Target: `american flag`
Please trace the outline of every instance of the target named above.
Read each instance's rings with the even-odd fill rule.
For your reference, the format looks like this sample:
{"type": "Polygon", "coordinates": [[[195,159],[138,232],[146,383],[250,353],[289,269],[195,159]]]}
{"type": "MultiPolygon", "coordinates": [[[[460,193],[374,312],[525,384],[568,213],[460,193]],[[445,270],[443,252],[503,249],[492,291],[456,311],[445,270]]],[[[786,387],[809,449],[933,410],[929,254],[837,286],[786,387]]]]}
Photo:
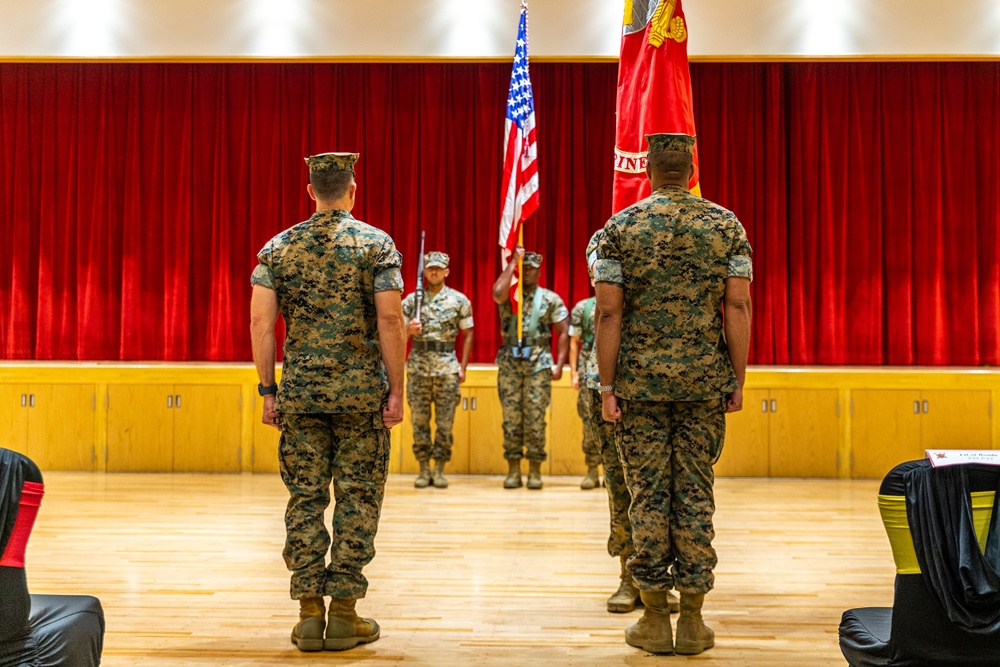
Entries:
{"type": "MultiPolygon", "coordinates": [[[[528,60],[527,5],[522,4],[506,111],[504,161],[502,192],[504,199],[500,225],[499,241],[505,266],[517,244],[522,223],[538,209],[537,146],[536,142],[534,106],[528,60]]],[[[511,304],[514,311],[518,309],[516,279],[511,286],[511,304]]]]}

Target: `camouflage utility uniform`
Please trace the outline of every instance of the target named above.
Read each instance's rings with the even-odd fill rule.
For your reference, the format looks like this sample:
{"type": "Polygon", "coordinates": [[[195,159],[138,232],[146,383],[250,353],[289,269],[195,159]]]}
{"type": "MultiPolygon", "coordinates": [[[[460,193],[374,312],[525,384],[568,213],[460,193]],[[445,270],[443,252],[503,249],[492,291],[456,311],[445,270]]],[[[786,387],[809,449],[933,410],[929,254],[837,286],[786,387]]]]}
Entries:
{"type": "Polygon", "coordinates": [[[577,405],[578,414],[583,422],[583,437],[582,446],[587,466],[591,468],[602,465],[602,457],[599,445],[595,439],[590,424],[590,393],[585,382],[588,360],[593,349],[596,297],[591,297],[577,303],[571,311],[569,333],[570,337],[580,337],[580,344],[576,369],[580,384],[577,405]]]}
{"type": "Polygon", "coordinates": [[[291,496],[285,514],[287,536],[283,556],[291,575],[291,597],[297,599],[308,597],[364,598],[368,583],[361,570],[372,558],[389,459],[389,435],[380,412],[389,388],[379,346],[374,295],[381,291],[402,291],[401,258],[388,234],[357,220],[344,210],[325,210],[272,238],[260,252],[251,283],[275,290],[286,327],[283,370],[275,406],[280,415],[281,434],[279,452],[281,476],[291,496]],[[335,499],[332,539],[324,523],[324,511],[330,503],[331,480],[335,499]],[[325,565],[326,550],[330,550],[330,565],[325,565]]]}
{"type": "MultiPolygon", "coordinates": [[[[414,336],[412,349],[406,366],[407,376],[407,399],[411,410],[414,438],[413,451],[417,461],[427,461],[432,458],[440,462],[450,462],[453,442],[453,424],[457,405],[460,399],[459,371],[460,367],[455,351],[455,342],[459,331],[473,328],[471,301],[463,294],[444,285],[436,295],[425,292],[419,318],[423,327],[421,333],[414,336]],[[431,443],[430,424],[432,403],[434,407],[436,429],[433,447],[431,443]]],[[[402,305],[407,325],[415,318],[416,294],[410,294],[403,301],[402,305]]]]}
{"type": "Polygon", "coordinates": [[[505,345],[497,352],[496,361],[498,368],[498,391],[503,413],[504,458],[510,461],[523,458],[540,462],[546,460],[545,443],[546,411],[550,403],[553,359],[551,351],[551,326],[568,318],[569,314],[561,298],[552,291],[537,286],[530,291],[525,290],[523,294],[524,345],[531,345],[530,357],[523,360],[514,360],[509,346],[517,344],[517,320],[509,301],[498,305],[505,345]],[[537,330],[528,332],[537,289],[540,293],[537,330]]]}
{"type": "Polygon", "coordinates": [[[621,343],[614,389],[623,416],[616,428],[616,441],[632,499],[630,514],[635,551],[628,567],[643,590],[662,591],[675,587],[684,594],[699,595],[712,589],[717,555],[712,545],[714,502],[712,465],[721,452],[725,430],[725,400],[738,386],[723,334],[721,306],[728,276],[752,278],[751,251],[743,227],[731,212],[682,188],[668,184],[609,219],[599,245],[594,280],[623,287],[621,343]]]}

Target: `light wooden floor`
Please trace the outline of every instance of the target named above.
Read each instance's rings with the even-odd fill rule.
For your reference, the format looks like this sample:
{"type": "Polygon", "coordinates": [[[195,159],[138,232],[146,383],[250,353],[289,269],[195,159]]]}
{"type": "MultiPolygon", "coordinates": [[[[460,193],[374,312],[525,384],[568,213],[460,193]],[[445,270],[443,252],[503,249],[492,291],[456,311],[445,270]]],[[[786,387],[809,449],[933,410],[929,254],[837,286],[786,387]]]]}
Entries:
{"type": "MultiPolygon", "coordinates": [[[[285,492],[277,476],[48,473],[46,494],[28,552],[28,577],[32,592],[84,593],[100,596],[107,618],[104,665],[276,665],[280,664],[447,665],[651,665],[650,656],[625,645],[622,630],[640,614],[606,614],[604,601],[617,585],[617,563],[606,555],[607,500],[604,490],[580,491],[575,477],[547,478],[544,491],[502,490],[499,477],[452,477],[450,490],[414,490],[411,476],[393,476],[388,486],[375,559],[366,571],[372,586],[358,610],[381,621],[382,640],[345,653],[300,654],[287,641],[298,607],[287,596],[288,579],[281,557],[285,492]]],[[[875,508],[875,481],[721,479],[717,484],[717,584],[706,603],[705,618],[717,633],[717,647],[695,658],[669,657],[662,660],[736,666],[844,665],[837,643],[837,627],[844,608],[891,604],[893,570],[888,545],[875,508]]]]}

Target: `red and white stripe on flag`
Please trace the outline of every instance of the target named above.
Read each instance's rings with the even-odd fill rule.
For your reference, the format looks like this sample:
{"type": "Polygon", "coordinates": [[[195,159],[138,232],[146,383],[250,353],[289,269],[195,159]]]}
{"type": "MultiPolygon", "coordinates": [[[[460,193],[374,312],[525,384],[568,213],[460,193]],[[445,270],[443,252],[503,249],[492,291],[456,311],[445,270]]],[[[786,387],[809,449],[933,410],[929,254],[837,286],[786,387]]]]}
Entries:
{"type": "MultiPolygon", "coordinates": [[[[502,184],[503,204],[500,224],[499,239],[504,267],[509,260],[518,242],[521,226],[538,208],[538,183],[535,114],[528,62],[527,6],[522,4],[512,73],[506,109],[504,159],[502,184]]],[[[517,301],[517,282],[520,278],[516,275],[511,284],[511,306],[513,311],[517,312],[519,305],[517,301]]]]}

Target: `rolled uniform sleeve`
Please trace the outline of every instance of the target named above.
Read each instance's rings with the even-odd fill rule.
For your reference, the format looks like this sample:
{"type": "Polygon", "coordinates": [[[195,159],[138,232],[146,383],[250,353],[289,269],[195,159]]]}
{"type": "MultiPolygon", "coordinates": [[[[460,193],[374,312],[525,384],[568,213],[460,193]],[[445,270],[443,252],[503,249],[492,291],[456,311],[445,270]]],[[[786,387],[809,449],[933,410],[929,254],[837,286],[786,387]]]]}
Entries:
{"type": "Polygon", "coordinates": [[[561,298],[553,292],[551,292],[552,297],[548,305],[548,308],[546,313],[548,324],[553,325],[568,318],[570,314],[561,298]]]}
{"type": "Polygon", "coordinates": [[[597,259],[594,266],[594,282],[612,283],[624,287],[624,278],[621,253],[618,243],[619,236],[617,227],[612,219],[605,227],[605,232],[598,245],[597,254],[597,259]]]}
{"type": "Polygon", "coordinates": [[[458,326],[460,330],[465,330],[473,328],[474,324],[471,306],[471,302],[466,298],[464,298],[460,306],[458,316],[458,326]]]}
{"type": "Polygon", "coordinates": [[[742,277],[753,281],[753,270],[751,257],[752,251],[744,227],[734,216],[732,220],[732,235],[728,258],[727,277],[742,277]]]}
{"type": "Polygon", "coordinates": [[[251,277],[251,285],[255,286],[259,285],[273,290],[275,289],[274,276],[271,266],[271,261],[272,255],[270,242],[257,254],[258,264],[253,271],[251,277]]]}
{"type": "Polygon", "coordinates": [[[579,302],[573,309],[570,316],[571,318],[569,328],[569,336],[574,337],[581,337],[583,334],[583,302],[579,302]]]}
{"type": "Polygon", "coordinates": [[[385,244],[380,248],[374,270],[374,292],[391,291],[402,291],[404,286],[400,268],[402,262],[401,255],[396,248],[391,238],[387,238],[385,244]]]}

